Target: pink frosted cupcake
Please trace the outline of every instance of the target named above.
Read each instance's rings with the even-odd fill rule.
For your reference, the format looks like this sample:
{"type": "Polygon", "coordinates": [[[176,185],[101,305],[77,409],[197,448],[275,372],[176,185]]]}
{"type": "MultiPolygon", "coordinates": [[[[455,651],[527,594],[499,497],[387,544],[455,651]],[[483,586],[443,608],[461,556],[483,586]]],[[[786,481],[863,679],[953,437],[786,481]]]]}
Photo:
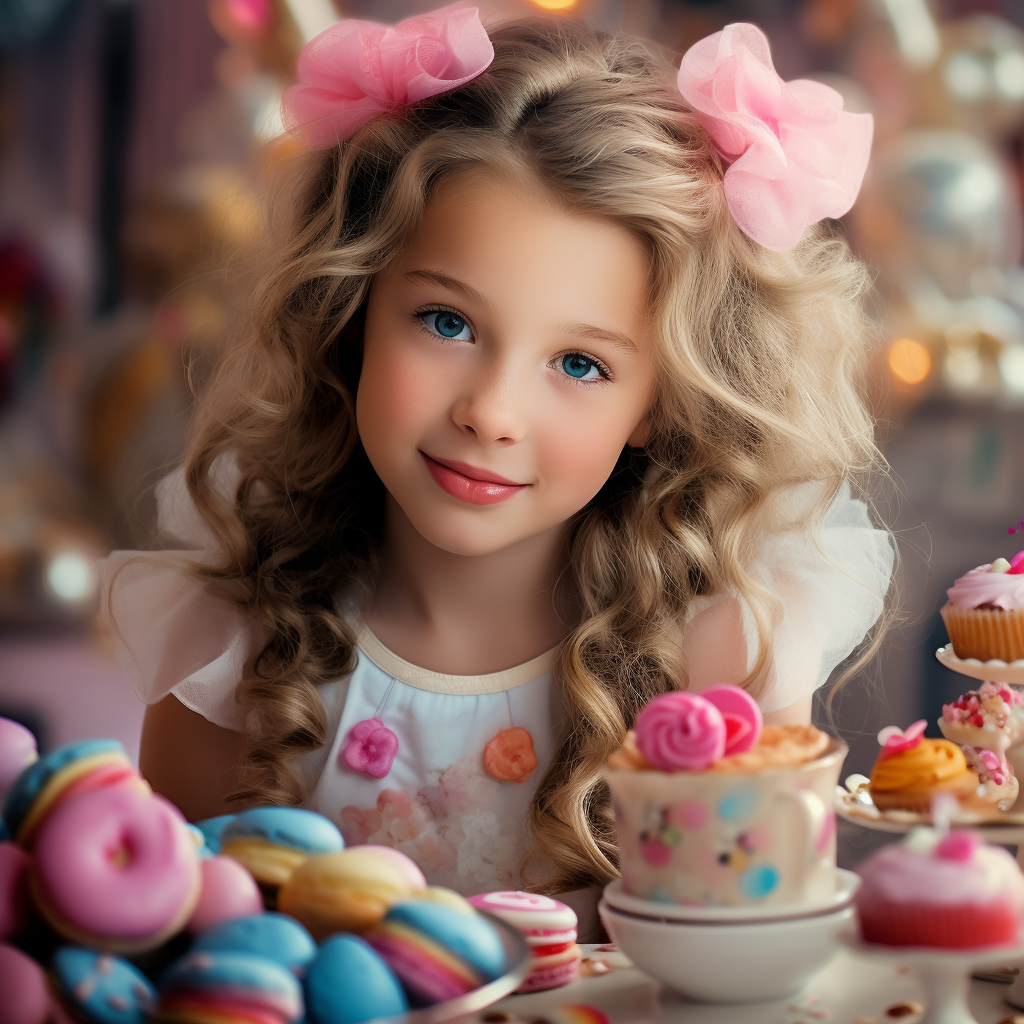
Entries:
{"type": "Polygon", "coordinates": [[[974,658],[984,661],[994,659],[1013,661],[1024,657],[1024,550],[1008,561],[1000,557],[992,563],[973,569],[955,581],[953,586],[947,590],[948,601],[940,611],[956,655],[961,659],[974,658]]]}
{"type": "Polygon", "coordinates": [[[863,941],[890,946],[913,946],[964,949],[1017,943],[1024,906],[1024,878],[1012,857],[1005,850],[984,844],[976,834],[957,830],[944,836],[932,829],[914,829],[903,842],[887,846],[868,859],[858,871],[864,881],[855,899],[863,941]]]}

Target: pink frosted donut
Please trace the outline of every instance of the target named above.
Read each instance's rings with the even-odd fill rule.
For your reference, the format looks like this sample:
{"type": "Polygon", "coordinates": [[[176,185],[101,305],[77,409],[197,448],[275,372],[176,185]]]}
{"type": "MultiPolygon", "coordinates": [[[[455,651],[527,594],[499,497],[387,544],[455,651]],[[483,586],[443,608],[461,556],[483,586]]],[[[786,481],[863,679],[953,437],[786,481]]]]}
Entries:
{"type": "Polygon", "coordinates": [[[201,894],[187,926],[187,931],[193,935],[197,935],[220,923],[238,918],[261,914],[264,908],[261,893],[255,880],[248,870],[233,858],[226,856],[216,856],[199,862],[202,877],[201,894]]]}
{"type": "Polygon", "coordinates": [[[193,913],[200,894],[201,876],[197,849],[183,817],[172,804],[158,796],[144,796],[129,788],[113,787],[86,793],[57,807],[44,822],[36,837],[29,886],[37,910],[59,934],[77,944],[104,951],[131,953],[155,948],[182,929],[193,913]]]}
{"type": "Polygon", "coordinates": [[[33,960],[18,949],[7,944],[0,944],[0,989],[3,999],[0,1009],[0,1020],[5,1024],[43,1024],[48,1018],[50,1003],[43,969],[33,960]]]}
{"type": "Polygon", "coordinates": [[[408,856],[397,850],[387,846],[368,844],[360,848],[373,852],[375,856],[388,862],[399,871],[410,888],[415,892],[424,891],[427,887],[427,882],[421,870],[408,856]]]}
{"type": "Polygon", "coordinates": [[[0,804],[14,782],[24,769],[38,760],[36,740],[31,731],[18,723],[6,718],[0,717],[0,804]]]}
{"type": "Polygon", "coordinates": [[[0,941],[8,939],[20,933],[28,925],[29,919],[27,897],[28,869],[30,861],[29,855],[18,845],[12,842],[0,842],[0,941]]]}

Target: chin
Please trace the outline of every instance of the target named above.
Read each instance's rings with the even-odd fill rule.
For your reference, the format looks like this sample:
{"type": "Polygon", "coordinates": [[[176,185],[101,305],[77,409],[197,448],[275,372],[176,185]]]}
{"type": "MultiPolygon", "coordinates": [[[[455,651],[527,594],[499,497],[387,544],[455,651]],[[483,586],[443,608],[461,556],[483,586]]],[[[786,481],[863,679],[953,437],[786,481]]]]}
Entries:
{"type": "Polygon", "coordinates": [[[513,534],[482,524],[453,523],[447,515],[443,523],[412,520],[413,526],[422,537],[435,547],[453,554],[470,557],[491,554],[501,550],[522,539],[519,533],[513,534]]]}

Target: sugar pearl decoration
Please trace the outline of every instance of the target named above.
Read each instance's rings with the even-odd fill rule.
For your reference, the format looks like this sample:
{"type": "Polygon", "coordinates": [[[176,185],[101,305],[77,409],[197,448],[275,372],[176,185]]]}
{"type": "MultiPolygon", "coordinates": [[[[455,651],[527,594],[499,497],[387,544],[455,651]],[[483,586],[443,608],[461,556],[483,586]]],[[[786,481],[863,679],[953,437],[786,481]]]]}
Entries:
{"type": "Polygon", "coordinates": [[[991,564],[990,569],[991,572],[1004,573],[1008,572],[1010,568],[1010,562],[1004,558],[1000,557],[994,560],[991,564]]]}

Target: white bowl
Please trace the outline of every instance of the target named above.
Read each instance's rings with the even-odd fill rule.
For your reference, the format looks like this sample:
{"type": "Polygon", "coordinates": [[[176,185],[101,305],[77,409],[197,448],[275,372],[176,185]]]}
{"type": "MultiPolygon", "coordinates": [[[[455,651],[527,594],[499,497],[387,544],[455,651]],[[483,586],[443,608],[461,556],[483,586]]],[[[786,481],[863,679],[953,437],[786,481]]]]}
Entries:
{"type": "Polygon", "coordinates": [[[729,906],[697,906],[655,902],[637,897],[624,892],[620,878],[609,883],[604,890],[604,899],[613,909],[660,921],[715,924],[753,922],[772,920],[789,920],[834,912],[852,901],[861,881],[855,872],[837,868],[835,891],[828,899],[798,904],[753,904],[729,906]]]}
{"type": "Polygon", "coordinates": [[[708,924],[658,921],[617,910],[602,899],[598,907],[601,919],[611,938],[638,968],[691,999],[715,1003],[741,1003],[783,998],[794,994],[840,950],[839,935],[851,929],[855,911],[851,904],[831,913],[789,919],[756,922],[708,924]]]}

